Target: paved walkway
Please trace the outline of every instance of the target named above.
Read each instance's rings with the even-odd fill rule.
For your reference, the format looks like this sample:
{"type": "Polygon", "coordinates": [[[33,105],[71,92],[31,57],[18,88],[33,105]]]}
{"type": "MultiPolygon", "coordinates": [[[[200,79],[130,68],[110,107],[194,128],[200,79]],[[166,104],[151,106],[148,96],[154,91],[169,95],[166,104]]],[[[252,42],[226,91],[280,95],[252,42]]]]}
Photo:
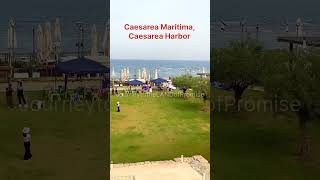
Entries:
{"type": "Polygon", "coordinates": [[[173,163],[169,164],[148,164],[132,166],[125,167],[119,168],[113,168],[111,171],[111,180],[126,179],[123,177],[128,177],[127,180],[129,180],[133,175],[135,180],[202,180],[202,176],[192,168],[189,164],[185,163],[173,163]]]}
{"type": "Polygon", "coordinates": [[[164,161],[157,161],[145,162],[122,164],[115,164],[111,165],[111,180],[209,180],[210,178],[209,171],[210,173],[210,165],[207,160],[206,160],[201,156],[192,156],[194,157],[184,158],[182,163],[182,158],[175,158],[174,160],[164,161]]]}

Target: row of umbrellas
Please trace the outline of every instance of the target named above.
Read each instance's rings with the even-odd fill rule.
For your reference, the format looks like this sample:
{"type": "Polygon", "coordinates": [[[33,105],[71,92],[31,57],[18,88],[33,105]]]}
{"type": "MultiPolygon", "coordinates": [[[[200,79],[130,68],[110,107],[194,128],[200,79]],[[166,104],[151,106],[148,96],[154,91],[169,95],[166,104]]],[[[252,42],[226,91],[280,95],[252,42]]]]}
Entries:
{"type": "Polygon", "coordinates": [[[52,28],[50,22],[46,22],[46,23],[42,25],[40,24],[37,26],[35,42],[36,42],[35,46],[38,59],[43,60],[49,60],[50,58],[51,53],[58,54],[60,53],[62,49],[61,42],[61,29],[60,22],[59,18],[56,18],[52,28]]]}
{"type": "MultiPolygon", "coordinates": [[[[49,60],[52,54],[57,55],[62,52],[62,36],[60,20],[59,18],[55,18],[54,22],[51,24],[49,21],[43,24],[38,25],[35,31],[35,50],[38,60],[49,60]]],[[[15,19],[9,19],[8,38],[8,48],[13,49],[17,48],[16,25],[15,19]]],[[[91,29],[91,56],[98,56],[99,47],[98,36],[96,25],[93,25],[91,29]]],[[[110,34],[107,26],[104,35],[103,46],[104,56],[109,57],[109,46],[110,34]]]]}
{"type": "MultiPolygon", "coordinates": [[[[152,70],[149,71],[149,78],[148,77],[147,69],[146,68],[142,68],[142,72],[140,68],[139,68],[134,76],[134,78],[139,79],[145,79],[143,80],[152,79],[150,78],[157,79],[158,77],[158,69],[152,70]]],[[[120,80],[123,81],[128,81],[130,78],[130,74],[129,67],[125,67],[120,70],[120,80]]],[[[115,74],[114,67],[112,67],[112,72],[111,76],[113,80],[115,78],[115,74]]]]}
{"type": "MultiPolygon", "coordinates": [[[[145,83],[140,81],[136,79],[132,80],[127,83],[132,86],[140,86],[145,84],[145,83]]],[[[157,79],[150,80],[151,82],[158,85],[159,84],[163,84],[161,83],[169,82],[165,79],[161,78],[157,78],[157,79]]]]}
{"type": "MultiPolygon", "coordinates": [[[[91,41],[91,56],[98,56],[99,52],[99,36],[97,30],[96,25],[94,24],[91,29],[91,33],[90,37],[91,41]]],[[[108,29],[108,27],[107,25],[104,33],[103,48],[104,56],[109,57],[109,49],[110,43],[109,45],[110,39],[110,33],[108,29]]]]}

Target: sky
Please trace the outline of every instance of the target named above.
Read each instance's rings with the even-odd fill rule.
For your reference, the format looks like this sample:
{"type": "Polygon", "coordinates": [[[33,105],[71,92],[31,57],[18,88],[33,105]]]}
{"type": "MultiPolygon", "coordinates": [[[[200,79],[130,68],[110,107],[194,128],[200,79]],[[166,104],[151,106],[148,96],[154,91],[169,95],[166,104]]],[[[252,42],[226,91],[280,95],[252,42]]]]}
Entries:
{"type": "Polygon", "coordinates": [[[30,16],[88,16],[92,16],[105,15],[109,14],[109,0],[5,0],[1,2],[1,9],[0,14],[3,18],[7,18],[9,16],[27,17],[30,16]]]}
{"type": "Polygon", "coordinates": [[[246,16],[251,17],[255,16],[259,16],[276,17],[280,18],[284,17],[289,18],[296,18],[300,16],[302,17],[315,19],[319,20],[319,14],[320,0],[211,0],[211,15],[214,16],[221,17],[246,16]]]}
{"type": "MultiPolygon", "coordinates": [[[[210,55],[210,0],[163,0],[159,1],[143,0],[111,0],[110,5],[110,29],[111,59],[130,59],[153,60],[204,60],[209,61],[210,55]],[[124,24],[133,24],[137,25],[146,24],[162,24],[160,23],[175,24],[192,24],[195,28],[195,29],[190,40],[130,40],[128,37],[128,32],[124,30],[124,24]]],[[[134,33],[148,33],[148,31],[137,31],[134,33]]]]}
{"type": "Polygon", "coordinates": [[[240,38],[240,27],[239,23],[242,19],[246,19],[247,25],[252,27],[250,33],[255,36],[255,27],[257,23],[262,24],[262,28],[264,28],[264,32],[260,32],[260,41],[262,41],[265,47],[270,48],[287,47],[287,44],[277,42],[277,38],[279,31],[284,31],[285,27],[284,22],[288,22],[290,27],[289,32],[295,31],[296,20],[300,17],[305,24],[304,29],[305,32],[311,34],[320,32],[320,15],[319,10],[320,4],[320,0],[211,0],[211,14],[212,22],[217,22],[221,19],[228,23],[238,26],[231,32],[222,32],[219,28],[219,23],[216,27],[214,33],[211,37],[211,43],[212,47],[224,47],[228,45],[230,41],[240,38]]]}

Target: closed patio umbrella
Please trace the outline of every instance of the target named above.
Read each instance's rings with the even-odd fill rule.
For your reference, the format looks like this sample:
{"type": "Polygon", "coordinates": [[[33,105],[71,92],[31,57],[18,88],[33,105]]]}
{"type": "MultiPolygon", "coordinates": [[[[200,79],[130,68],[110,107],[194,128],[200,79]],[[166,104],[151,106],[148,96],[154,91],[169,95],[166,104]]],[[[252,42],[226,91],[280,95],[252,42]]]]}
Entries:
{"type": "Polygon", "coordinates": [[[91,32],[91,56],[98,56],[98,34],[95,23],[92,27],[91,32]]]}

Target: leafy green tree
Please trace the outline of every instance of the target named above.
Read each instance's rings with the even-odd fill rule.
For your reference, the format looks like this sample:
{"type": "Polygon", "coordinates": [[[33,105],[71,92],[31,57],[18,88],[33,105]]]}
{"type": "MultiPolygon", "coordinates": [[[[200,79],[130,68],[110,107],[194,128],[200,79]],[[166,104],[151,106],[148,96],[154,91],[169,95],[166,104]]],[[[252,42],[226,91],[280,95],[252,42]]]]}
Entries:
{"type": "Polygon", "coordinates": [[[279,106],[279,97],[283,96],[285,92],[284,93],[282,89],[285,82],[286,84],[288,78],[286,73],[282,73],[287,70],[287,65],[286,65],[289,61],[289,52],[285,50],[279,49],[275,50],[270,50],[265,52],[261,63],[263,67],[261,73],[261,77],[260,77],[263,82],[265,93],[266,98],[271,100],[272,104],[272,108],[274,116],[274,119],[276,116],[276,112],[279,110],[275,108],[279,106]]]}
{"type": "Polygon", "coordinates": [[[236,105],[237,105],[242,96],[244,92],[249,86],[259,82],[259,78],[258,80],[260,69],[260,61],[262,54],[262,46],[254,41],[240,42],[236,41],[231,43],[229,47],[218,51],[214,49],[213,53],[218,53],[212,56],[212,71],[214,80],[228,85],[232,88],[234,92],[234,96],[236,105]]]}
{"type": "Polygon", "coordinates": [[[210,78],[208,77],[195,77],[187,75],[183,75],[183,76],[176,77],[172,79],[173,84],[178,87],[182,89],[184,93],[186,93],[186,89],[192,89],[194,93],[201,94],[204,101],[208,100],[208,99],[210,95],[210,78]]]}
{"type": "Polygon", "coordinates": [[[193,91],[198,94],[201,94],[204,101],[205,102],[209,99],[210,95],[210,78],[208,77],[195,77],[193,78],[192,89],[193,91]]]}
{"type": "Polygon", "coordinates": [[[183,93],[185,94],[187,89],[192,88],[193,78],[192,76],[188,75],[182,75],[184,76],[175,77],[172,79],[172,83],[177,87],[181,89],[182,89],[183,93]]]}
{"type": "Polygon", "coordinates": [[[299,128],[300,132],[299,143],[299,155],[302,157],[307,157],[310,149],[309,144],[309,138],[307,129],[307,125],[309,121],[316,118],[316,114],[319,109],[319,104],[318,100],[320,96],[320,92],[319,88],[320,82],[320,53],[300,51],[296,52],[279,51],[279,52],[270,54],[264,57],[268,60],[264,63],[263,74],[263,79],[265,91],[269,98],[273,99],[277,95],[279,100],[290,102],[295,102],[295,107],[289,106],[288,110],[296,113],[299,121],[299,128]]]}

